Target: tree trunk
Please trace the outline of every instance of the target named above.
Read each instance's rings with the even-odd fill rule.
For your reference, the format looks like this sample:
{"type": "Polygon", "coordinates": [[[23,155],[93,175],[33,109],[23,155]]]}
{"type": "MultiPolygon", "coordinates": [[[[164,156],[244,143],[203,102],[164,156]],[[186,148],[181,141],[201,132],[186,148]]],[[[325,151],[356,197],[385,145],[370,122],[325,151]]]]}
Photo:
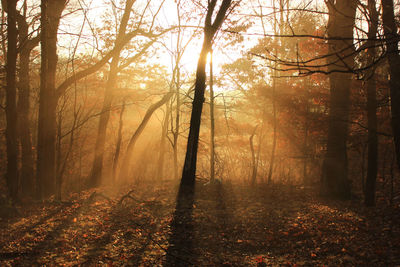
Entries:
{"type": "Polygon", "coordinates": [[[187,191],[193,191],[195,180],[198,144],[202,110],[203,106],[204,98],[206,75],[205,70],[207,55],[207,53],[211,51],[212,45],[212,40],[216,32],[220,27],[225,19],[226,13],[231,4],[231,0],[223,0],[223,1],[213,23],[211,22],[217,0],[209,1],[204,30],[204,40],[198,62],[197,66],[195,86],[195,91],[192,109],[189,134],[187,143],[187,147],[181,182],[181,191],[185,186],[187,191]]]}
{"type": "Polygon", "coordinates": [[[170,104],[168,101],[166,104],[166,109],[163,123],[162,127],[160,143],[159,155],[158,160],[158,164],[155,178],[159,181],[163,180],[164,170],[165,149],[165,143],[167,136],[170,112],[170,104]]]}
{"type": "Polygon", "coordinates": [[[117,177],[117,172],[120,154],[120,150],[122,141],[123,120],[123,116],[125,109],[125,101],[123,101],[123,102],[120,113],[119,124],[117,141],[114,159],[113,164],[113,181],[115,181],[117,177]]]}
{"type": "Polygon", "coordinates": [[[400,168],[400,98],[400,59],[398,46],[399,42],[399,35],[397,32],[398,29],[394,14],[394,9],[393,0],[382,0],[382,15],[383,25],[388,57],[390,78],[389,77],[390,93],[390,99],[392,122],[392,129],[394,138],[394,142],[396,155],[396,161],[399,168],[400,168]]]}
{"type": "MultiPolygon", "coordinates": [[[[377,107],[376,90],[376,82],[374,74],[375,67],[371,67],[366,73],[367,85],[367,106],[368,128],[368,167],[365,191],[365,206],[373,206],[375,203],[375,196],[378,161],[378,146],[377,123],[377,116],[376,111],[377,107]]],[[[374,39],[376,39],[378,20],[378,13],[376,9],[376,0],[368,0],[368,8],[370,19],[367,46],[368,47],[367,54],[368,59],[367,62],[367,66],[373,64],[376,54],[375,43],[374,39]]]]}
{"type": "Polygon", "coordinates": [[[354,63],[353,56],[351,56],[353,49],[353,33],[357,3],[355,0],[339,0],[335,2],[329,0],[327,3],[329,11],[328,34],[328,38],[333,38],[328,40],[329,50],[329,55],[336,55],[328,58],[328,71],[333,72],[329,75],[330,89],[330,106],[328,124],[328,135],[327,150],[324,161],[323,167],[322,192],[324,195],[342,199],[350,198],[351,189],[348,174],[347,149],[346,145],[348,136],[348,122],[350,102],[350,92],[352,76],[351,69],[354,63]],[[346,71],[350,73],[336,72],[338,71],[346,71]]]}
{"type": "Polygon", "coordinates": [[[212,51],[210,51],[210,86],[210,129],[211,127],[210,136],[210,181],[214,183],[215,177],[215,131],[214,110],[214,100],[213,79],[213,68],[212,55],[212,51]]]}
{"type": "Polygon", "coordinates": [[[273,110],[273,141],[272,146],[270,163],[267,182],[269,184],[273,183],[272,182],[272,176],[274,167],[275,157],[276,146],[277,138],[277,124],[276,111],[276,107],[275,92],[276,82],[274,78],[272,89],[274,91],[272,92],[273,110]]]}
{"type": "Polygon", "coordinates": [[[256,164],[257,164],[256,160],[256,156],[254,146],[254,136],[256,132],[257,126],[256,126],[253,131],[249,139],[251,153],[252,161],[252,170],[251,181],[251,185],[254,186],[256,181],[257,173],[257,169],[256,164]]]}
{"type": "Polygon", "coordinates": [[[8,0],[6,9],[7,13],[7,33],[8,39],[7,52],[6,75],[6,120],[7,123],[6,130],[7,158],[7,164],[6,181],[8,188],[10,197],[12,201],[16,201],[18,197],[18,153],[17,130],[17,117],[16,94],[16,72],[17,50],[17,37],[16,18],[17,14],[16,9],[16,0],[8,0]]]}
{"type": "Polygon", "coordinates": [[[128,144],[125,156],[122,164],[121,171],[121,175],[130,176],[130,164],[133,151],[136,142],[145,128],[152,115],[157,109],[163,105],[170,99],[173,94],[174,93],[170,92],[167,94],[159,101],[150,106],[145,115],[142,121],[132,136],[128,144]]]}
{"type": "Polygon", "coordinates": [[[66,0],[41,0],[41,62],[39,106],[38,129],[37,160],[37,198],[42,199],[47,198],[55,193],[55,164],[56,118],[57,97],[55,89],[56,73],[58,59],[57,52],[57,38],[58,28],[62,12],[66,5],[66,0]]]}
{"type": "Polygon", "coordinates": [[[180,71],[179,62],[177,59],[176,66],[176,78],[175,82],[176,92],[176,108],[175,127],[175,131],[173,131],[173,151],[174,171],[174,178],[176,179],[180,178],[178,176],[178,142],[180,127],[180,110],[181,106],[180,91],[180,71]]]}
{"type": "Polygon", "coordinates": [[[308,88],[306,88],[306,94],[305,98],[306,102],[305,112],[304,125],[304,129],[303,150],[303,154],[304,158],[303,163],[303,184],[306,185],[310,183],[310,179],[308,177],[308,163],[310,155],[309,147],[308,143],[309,135],[309,118],[310,114],[309,101],[310,100],[308,88]]]}
{"type": "Polygon", "coordinates": [[[21,147],[21,173],[20,177],[21,181],[21,190],[23,195],[28,196],[33,196],[35,183],[33,174],[34,172],[34,161],[32,147],[32,143],[30,125],[30,78],[30,55],[33,48],[37,46],[39,42],[39,38],[29,39],[28,25],[26,21],[25,11],[23,15],[17,13],[17,18],[20,48],[19,59],[19,71],[18,76],[19,80],[18,85],[18,125],[19,139],[21,147]]]}
{"type": "MultiPolygon", "coordinates": [[[[110,66],[109,74],[106,86],[104,100],[99,122],[98,130],[95,147],[95,155],[94,159],[91,173],[89,181],[89,187],[95,187],[99,186],[102,177],[103,161],[107,127],[110,115],[110,110],[112,105],[113,97],[113,92],[116,85],[117,75],[119,71],[118,67],[120,59],[120,53],[113,56],[110,66]]],[[[133,0],[128,0],[126,3],[124,12],[115,42],[115,46],[122,42],[126,34],[126,30],[128,22],[130,17],[132,6],[134,2],[133,0]]]]}

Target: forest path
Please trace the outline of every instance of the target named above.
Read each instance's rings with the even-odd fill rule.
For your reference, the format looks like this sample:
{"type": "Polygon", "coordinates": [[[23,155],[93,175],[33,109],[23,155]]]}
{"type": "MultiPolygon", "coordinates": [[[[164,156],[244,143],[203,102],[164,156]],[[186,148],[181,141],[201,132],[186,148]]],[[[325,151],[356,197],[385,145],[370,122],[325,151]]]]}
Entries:
{"type": "Polygon", "coordinates": [[[400,216],[399,207],[364,208],[357,200],[342,202],[322,199],[310,189],[285,186],[259,186],[252,188],[245,186],[225,184],[218,186],[197,185],[193,208],[189,217],[184,218],[192,226],[174,234],[184,240],[190,239],[190,246],[172,250],[174,229],[171,225],[174,213],[177,187],[170,182],[156,185],[136,185],[129,191],[114,193],[106,188],[96,192],[92,191],[71,195],[69,201],[64,203],[49,202],[42,204],[33,204],[19,209],[21,216],[13,219],[0,221],[0,266],[77,265],[90,266],[102,264],[112,264],[116,266],[159,266],[166,262],[167,251],[178,266],[299,266],[395,266],[400,264],[400,216]]]}

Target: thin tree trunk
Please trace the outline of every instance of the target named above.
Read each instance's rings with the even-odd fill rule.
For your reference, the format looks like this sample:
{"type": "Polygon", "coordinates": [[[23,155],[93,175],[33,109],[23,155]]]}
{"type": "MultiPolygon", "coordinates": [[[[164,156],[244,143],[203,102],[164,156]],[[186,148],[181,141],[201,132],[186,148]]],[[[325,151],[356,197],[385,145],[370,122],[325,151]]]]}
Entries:
{"type": "Polygon", "coordinates": [[[121,171],[121,175],[130,176],[130,164],[133,151],[136,142],[145,128],[152,115],[157,109],[163,105],[170,99],[173,94],[174,93],[170,92],[164,96],[161,100],[155,103],[149,107],[142,121],[132,136],[128,144],[125,156],[122,164],[121,171]]]}
{"type": "MultiPolygon", "coordinates": [[[[116,85],[117,75],[119,71],[118,67],[120,59],[120,55],[119,53],[113,56],[110,66],[110,69],[105,91],[104,101],[99,121],[98,131],[96,140],[95,149],[95,155],[91,172],[89,182],[89,187],[96,187],[100,185],[103,167],[103,161],[106,138],[107,127],[110,115],[110,110],[112,105],[113,97],[113,92],[116,85]]],[[[126,30],[130,16],[132,7],[134,0],[128,0],[126,3],[123,16],[121,20],[121,24],[119,28],[115,43],[116,47],[120,42],[121,43],[126,34],[126,30]]]]}
{"type": "Polygon", "coordinates": [[[117,142],[115,152],[115,154],[113,164],[113,181],[115,181],[117,177],[117,172],[120,154],[120,150],[122,141],[123,120],[123,116],[125,109],[125,101],[123,101],[123,102],[120,113],[119,124],[117,142]]]}
{"type": "MultiPolygon", "coordinates": [[[[177,66],[176,77],[176,84],[175,82],[176,88],[176,109],[175,126],[175,130],[173,133],[173,150],[174,170],[174,175],[175,179],[178,179],[178,150],[178,141],[180,129],[180,110],[181,106],[180,91],[180,70],[179,66],[177,66]]],[[[179,65],[179,62],[175,63],[179,65]]]]}
{"type": "MultiPolygon", "coordinates": [[[[373,206],[375,202],[376,181],[378,168],[378,146],[377,123],[377,116],[376,111],[377,107],[376,90],[376,82],[374,74],[374,68],[371,68],[367,73],[366,77],[367,79],[367,105],[368,127],[368,167],[365,192],[365,206],[373,206]]],[[[376,9],[376,0],[368,0],[368,8],[370,19],[367,45],[368,49],[367,54],[368,59],[366,64],[370,65],[372,64],[376,55],[375,43],[374,39],[376,38],[378,21],[378,13],[376,9]]]]}
{"type": "MultiPolygon", "coordinates": [[[[273,117],[273,140],[271,153],[270,164],[268,174],[267,183],[270,184],[272,183],[272,178],[274,166],[277,135],[277,128],[276,107],[276,102],[275,98],[276,88],[276,84],[277,82],[275,77],[273,77],[272,84],[272,95],[273,117]]],[[[280,21],[279,34],[283,34],[282,30],[283,28],[283,5],[282,0],[279,1],[280,7],[279,5],[280,15],[280,21]]],[[[278,34],[277,27],[278,22],[277,21],[275,9],[275,1],[273,1],[274,15],[274,32],[276,35],[278,34]]],[[[275,49],[275,53],[279,58],[279,53],[276,47],[275,49]]],[[[277,71],[275,70],[274,69],[273,74],[275,76],[277,76],[277,71]]]]}
{"type": "Polygon", "coordinates": [[[251,153],[252,161],[252,170],[251,181],[251,185],[254,186],[256,181],[257,174],[257,170],[256,165],[257,164],[256,159],[255,151],[254,146],[254,136],[256,132],[257,126],[256,126],[253,131],[249,139],[251,153]]]}
{"type": "Polygon", "coordinates": [[[166,142],[168,128],[170,112],[170,103],[166,102],[166,109],[161,133],[160,146],[158,160],[158,164],[155,178],[159,181],[163,180],[164,173],[164,169],[165,149],[165,140],[166,142]]]}
{"type": "Polygon", "coordinates": [[[273,141],[272,146],[270,163],[268,175],[268,180],[267,178],[268,184],[270,184],[272,183],[272,177],[274,165],[275,157],[276,146],[277,138],[277,128],[276,109],[275,92],[276,82],[274,78],[272,89],[274,91],[272,92],[273,110],[273,141]]]}
{"type": "Polygon", "coordinates": [[[213,68],[212,51],[210,51],[210,63],[209,61],[210,67],[210,86],[209,84],[210,90],[210,129],[211,127],[210,136],[210,181],[214,183],[215,177],[215,131],[214,110],[214,100],[213,79],[213,68]]]}
{"type": "Polygon", "coordinates": [[[307,165],[308,165],[309,155],[308,141],[309,129],[309,112],[310,114],[309,107],[309,97],[308,88],[306,88],[306,98],[305,96],[306,102],[305,112],[304,131],[303,150],[304,159],[303,164],[303,184],[306,185],[309,183],[307,165]]]}
{"type": "Polygon", "coordinates": [[[8,0],[6,9],[7,13],[7,30],[8,40],[7,51],[6,74],[6,119],[7,123],[6,130],[7,158],[7,164],[6,181],[8,188],[10,197],[12,201],[16,201],[18,197],[18,151],[17,128],[17,123],[16,80],[17,43],[17,37],[16,18],[17,14],[16,9],[16,0],[8,0]]]}
{"type": "Polygon", "coordinates": [[[33,174],[34,172],[34,161],[32,147],[32,143],[30,125],[30,78],[30,55],[33,48],[37,46],[39,42],[39,36],[29,40],[28,25],[26,21],[26,2],[24,2],[24,15],[17,14],[18,31],[20,48],[19,60],[18,87],[18,124],[19,139],[21,147],[21,173],[20,177],[22,194],[26,196],[34,196],[34,187],[35,183],[33,174]]]}

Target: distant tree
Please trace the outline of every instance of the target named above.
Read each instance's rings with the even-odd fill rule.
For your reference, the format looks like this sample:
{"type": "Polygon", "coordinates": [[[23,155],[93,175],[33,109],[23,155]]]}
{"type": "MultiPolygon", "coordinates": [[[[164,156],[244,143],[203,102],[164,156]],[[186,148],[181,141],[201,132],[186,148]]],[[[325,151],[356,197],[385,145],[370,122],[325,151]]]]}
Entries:
{"type": "Polygon", "coordinates": [[[138,139],[144,130],[154,112],[159,108],[165,104],[171,98],[174,92],[170,92],[163,96],[163,98],[151,105],[147,110],[141,122],[137,128],[134,132],[129,141],[124,158],[122,163],[121,172],[120,172],[122,176],[126,176],[130,177],[131,172],[130,163],[131,165],[131,160],[135,145],[138,139]]]}
{"type": "Polygon", "coordinates": [[[138,49],[137,53],[132,56],[121,63],[121,58],[120,51],[114,54],[111,61],[105,92],[101,115],[100,116],[95,148],[95,156],[89,180],[89,187],[97,187],[101,182],[103,166],[104,150],[106,139],[107,127],[114,97],[114,90],[117,84],[118,73],[130,64],[136,61],[147,52],[147,51],[160,36],[173,29],[173,27],[166,29],[164,29],[157,34],[153,33],[156,18],[164,2],[163,0],[157,8],[156,12],[153,13],[151,18],[150,25],[147,31],[141,30],[141,27],[147,24],[144,20],[146,12],[143,12],[138,19],[137,25],[134,25],[134,29],[128,33],[129,20],[133,11],[132,7],[135,2],[134,0],[127,0],[125,6],[124,11],[122,16],[117,35],[114,42],[114,46],[117,47],[121,45],[127,38],[131,39],[136,36],[143,36],[150,39],[148,42],[138,49]]]}
{"type": "MultiPolygon", "coordinates": [[[[111,61],[110,68],[107,81],[102,110],[100,117],[97,136],[96,140],[95,151],[95,156],[92,169],[89,180],[90,187],[98,186],[101,180],[101,176],[103,167],[103,159],[106,136],[107,125],[109,120],[111,107],[113,98],[113,93],[116,83],[118,72],[118,67],[120,60],[120,53],[114,55],[111,61]]],[[[115,44],[121,43],[126,34],[126,31],[131,14],[133,5],[135,1],[131,0],[127,0],[125,6],[123,15],[121,19],[117,36],[115,42],[115,44]]]]}
{"type": "MultiPolygon", "coordinates": [[[[375,204],[375,199],[376,181],[378,169],[378,154],[377,113],[376,79],[375,76],[375,66],[374,66],[367,70],[365,77],[367,90],[367,106],[368,128],[368,166],[365,190],[365,203],[367,206],[371,206],[375,204]]],[[[376,55],[376,38],[378,27],[378,20],[379,18],[375,0],[368,0],[368,10],[369,20],[368,24],[369,28],[368,33],[368,40],[366,46],[369,47],[367,51],[367,65],[372,65],[376,55]]]]}

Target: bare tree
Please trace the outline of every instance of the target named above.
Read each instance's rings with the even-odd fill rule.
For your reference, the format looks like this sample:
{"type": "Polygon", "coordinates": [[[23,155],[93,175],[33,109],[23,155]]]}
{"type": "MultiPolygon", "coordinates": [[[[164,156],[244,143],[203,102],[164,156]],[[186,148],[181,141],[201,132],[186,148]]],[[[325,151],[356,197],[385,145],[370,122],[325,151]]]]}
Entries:
{"type": "MultiPolygon", "coordinates": [[[[365,189],[365,203],[367,206],[371,206],[375,204],[375,191],[378,166],[378,145],[377,122],[377,116],[376,111],[377,107],[376,86],[376,81],[374,73],[375,68],[370,68],[365,75],[367,91],[367,105],[368,127],[368,168],[365,189]]],[[[376,56],[375,40],[376,38],[378,27],[378,20],[379,18],[375,0],[368,0],[368,5],[369,25],[367,46],[372,48],[367,50],[367,65],[371,64],[376,56]]]]}
{"type": "Polygon", "coordinates": [[[322,181],[322,192],[327,195],[340,198],[346,198],[350,197],[350,182],[348,178],[347,144],[348,132],[348,122],[350,102],[350,92],[352,77],[351,69],[354,63],[354,58],[351,56],[344,57],[344,53],[349,54],[348,50],[353,48],[352,40],[354,27],[356,10],[358,1],[354,0],[339,0],[337,1],[329,0],[326,2],[329,12],[329,19],[327,29],[329,50],[328,67],[330,86],[330,104],[328,124],[328,132],[327,151],[324,159],[322,181]],[[343,72],[333,72],[334,68],[343,72]]]}
{"type": "Polygon", "coordinates": [[[7,0],[6,2],[2,0],[2,5],[7,13],[7,33],[8,37],[6,71],[6,83],[7,81],[6,90],[6,119],[7,123],[6,132],[7,156],[7,164],[6,181],[11,199],[16,202],[18,195],[18,153],[17,130],[17,97],[16,74],[17,52],[17,26],[16,28],[17,13],[16,8],[17,0],[7,0]]]}
{"type": "Polygon", "coordinates": [[[19,60],[18,67],[19,67],[18,78],[18,132],[21,149],[21,171],[20,176],[22,193],[25,195],[33,196],[35,183],[33,174],[34,172],[34,156],[32,148],[31,131],[30,127],[31,123],[30,118],[30,58],[32,50],[39,44],[40,36],[31,37],[27,15],[27,1],[25,0],[22,9],[22,13],[17,13],[18,34],[19,50],[19,60]]]}
{"type": "Polygon", "coordinates": [[[204,39],[197,66],[195,88],[195,93],[193,103],[187,147],[181,182],[181,186],[188,187],[189,191],[194,186],[196,169],[197,153],[201,120],[201,115],[203,106],[204,98],[206,75],[205,71],[207,55],[212,50],[212,41],[217,31],[221,26],[226,16],[228,10],[232,2],[231,0],[223,0],[213,22],[212,19],[217,0],[210,0],[208,5],[204,29],[204,39]]]}
{"type": "Polygon", "coordinates": [[[390,92],[390,99],[392,126],[396,156],[397,165],[400,169],[400,98],[400,58],[398,45],[399,43],[399,38],[397,22],[396,22],[394,14],[394,7],[393,0],[382,0],[382,19],[384,31],[389,66],[390,80],[389,78],[390,92]]]}

